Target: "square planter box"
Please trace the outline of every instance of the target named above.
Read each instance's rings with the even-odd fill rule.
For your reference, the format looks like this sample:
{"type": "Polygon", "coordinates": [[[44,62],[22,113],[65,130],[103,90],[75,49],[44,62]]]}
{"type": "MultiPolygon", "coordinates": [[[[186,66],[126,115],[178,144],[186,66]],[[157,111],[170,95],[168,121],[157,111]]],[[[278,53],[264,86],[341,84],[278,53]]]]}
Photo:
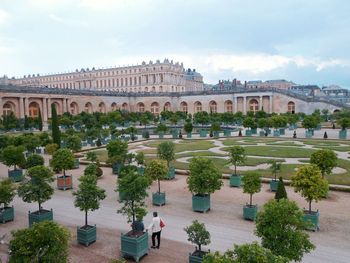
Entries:
{"type": "Polygon", "coordinates": [[[171,180],[175,178],[175,167],[170,167],[167,175],[165,179],[167,180],[171,180]]]}
{"type": "Polygon", "coordinates": [[[148,234],[147,232],[142,235],[143,236],[135,237],[130,237],[126,235],[121,234],[121,253],[122,257],[128,256],[133,257],[136,262],[139,262],[140,258],[148,254],[149,250],[148,239],[148,234]]]}
{"type": "Polygon", "coordinates": [[[5,207],[4,209],[0,210],[0,223],[5,223],[9,221],[13,221],[14,219],[14,208],[13,206],[11,207],[5,207]]]}
{"type": "Polygon", "coordinates": [[[218,131],[213,133],[214,138],[219,138],[219,134],[220,134],[218,131]]]}
{"type": "Polygon", "coordinates": [[[285,129],[284,128],[281,128],[279,129],[280,135],[285,135],[285,129]]]}
{"type": "Polygon", "coordinates": [[[164,132],[158,132],[158,135],[160,139],[163,139],[164,137],[164,132]]]}
{"type": "Polygon", "coordinates": [[[208,133],[208,131],[206,130],[200,130],[200,137],[207,137],[208,133]]]}
{"type": "Polygon", "coordinates": [[[191,133],[187,133],[187,138],[192,138],[192,133],[190,132],[191,133]]]}
{"type": "Polygon", "coordinates": [[[260,129],[259,136],[261,137],[265,137],[265,131],[261,130],[260,129]]]}
{"type": "Polygon", "coordinates": [[[120,171],[123,166],[123,164],[117,163],[116,163],[112,165],[112,173],[115,174],[119,174],[120,171]]]}
{"type": "Polygon", "coordinates": [[[206,254],[209,252],[203,252],[205,251],[200,252],[202,253],[202,256],[199,256],[199,252],[197,251],[193,252],[195,253],[190,253],[189,256],[189,263],[199,263],[203,262],[203,259],[205,255],[206,254]]]}
{"type": "Polygon", "coordinates": [[[278,130],[274,130],[273,132],[273,136],[278,137],[280,136],[280,131],[278,130]]]}
{"type": "Polygon", "coordinates": [[[252,131],[250,130],[245,130],[245,136],[251,136],[252,135],[252,131]]]}
{"type": "Polygon", "coordinates": [[[8,170],[8,176],[12,181],[17,182],[21,181],[23,178],[23,170],[21,169],[17,169],[15,170],[8,170]]]}
{"type": "Polygon", "coordinates": [[[96,241],[96,230],[97,230],[96,226],[97,225],[93,226],[88,225],[85,229],[85,227],[77,227],[77,240],[79,244],[84,244],[82,245],[88,246],[96,241]]]}
{"type": "Polygon", "coordinates": [[[257,215],[258,207],[257,205],[251,205],[253,206],[245,205],[243,208],[243,215],[244,219],[249,220],[255,221],[257,215]]]}
{"type": "Polygon", "coordinates": [[[227,136],[231,136],[231,130],[224,130],[224,136],[229,137],[227,136]]]}
{"type": "Polygon", "coordinates": [[[209,209],[210,211],[210,195],[198,196],[200,195],[193,195],[192,198],[192,210],[196,212],[207,212],[209,209]]]}
{"type": "Polygon", "coordinates": [[[42,149],[40,148],[36,148],[35,151],[37,154],[42,154],[42,149]]]}
{"type": "Polygon", "coordinates": [[[137,167],[137,170],[138,174],[143,175],[144,174],[145,168],[143,167],[137,167]]]}
{"type": "Polygon", "coordinates": [[[256,128],[252,128],[251,130],[251,134],[254,135],[258,134],[257,133],[257,129],[256,128]]]}
{"type": "Polygon", "coordinates": [[[152,193],[152,204],[155,205],[160,206],[165,205],[166,201],[166,196],[165,192],[154,192],[156,193],[152,193]]]}
{"type": "Polygon", "coordinates": [[[77,157],[74,162],[74,169],[78,169],[80,164],[80,161],[77,157]]]}
{"type": "Polygon", "coordinates": [[[53,213],[51,208],[51,210],[47,210],[41,209],[43,210],[38,211],[31,213],[30,214],[30,210],[28,214],[29,223],[29,227],[31,227],[33,223],[39,223],[47,220],[48,221],[53,221],[53,213]]]}
{"type": "Polygon", "coordinates": [[[313,135],[311,131],[305,131],[305,137],[308,138],[312,138],[313,135]]]}
{"type": "Polygon", "coordinates": [[[274,180],[274,179],[270,181],[270,189],[272,192],[276,192],[278,187],[278,182],[280,181],[276,180],[274,180]]]}
{"type": "Polygon", "coordinates": [[[179,137],[179,131],[177,130],[172,130],[171,135],[172,133],[172,138],[176,139],[177,138],[179,137]]]}
{"type": "Polygon", "coordinates": [[[309,227],[308,225],[307,230],[315,231],[319,231],[319,214],[318,210],[317,212],[312,211],[311,214],[310,214],[308,210],[304,210],[304,214],[303,219],[305,222],[309,222],[309,227]]]}
{"type": "Polygon", "coordinates": [[[347,137],[347,131],[345,128],[344,130],[340,130],[339,133],[339,139],[341,139],[345,140],[347,137]]]}
{"type": "Polygon", "coordinates": [[[241,185],[241,176],[239,175],[231,175],[230,178],[230,187],[240,187],[241,185]]]}
{"type": "Polygon", "coordinates": [[[90,145],[91,147],[95,147],[96,145],[96,143],[95,142],[91,142],[90,145]]]}
{"type": "Polygon", "coordinates": [[[58,176],[57,179],[57,188],[60,190],[65,190],[72,189],[73,187],[73,185],[72,176],[68,175],[64,176],[66,177],[62,176],[58,176]]]}

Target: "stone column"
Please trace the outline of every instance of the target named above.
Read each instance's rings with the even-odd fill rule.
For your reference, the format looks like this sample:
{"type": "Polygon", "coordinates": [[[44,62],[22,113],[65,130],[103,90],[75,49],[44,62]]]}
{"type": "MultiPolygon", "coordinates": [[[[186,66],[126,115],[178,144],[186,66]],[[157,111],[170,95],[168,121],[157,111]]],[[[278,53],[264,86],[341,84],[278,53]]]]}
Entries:
{"type": "Polygon", "coordinates": [[[19,100],[19,106],[20,116],[18,116],[22,119],[24,119],[24,104],[23,97],[20,97],[19,100]]]}
{"type": "Polygon", "coordinates": [[[269,97],[269,109],[270,107],[269,112],[272,113],[273,111],[273,97],[271,94],[269,97]]]}
{"type": "Polygon", "coordinates": [[[30,98],[26,97],[24,99],[24,107],[25,111],[24,111],[26,116],[29,117],[29,99],[30,98]]]}
{"type": "Polygon", "coordinates": [[[263,104],[263,100],[262,96],[259,96],[259,109],[261,112],[262,109],[262,105],[263,107],[262,102],[263,104]]]}
{"type": "Polygon", "coordinates": [[[66,100],[67,99],[63,98],[62,103],[62,107],[63,111],[62,114],[66,112],[67,112],[67,108],[66,105],[67,107],[66,100]]]}
{"type": "Polygon", "coordinates": [[[244,96],[243,99],[243,113],[246,114],[247,112],[246,101],[247,103],[246,98],[246,96],[244,96]]]}
{"type": "Polygon", "coordinates": [[[237,106],[238,102],[238,99],[235,95],[234,98],[234,112],[235,114],[238,110],[238,104],[237,106]]]}
{"type": "Polygon", "coordinates": [[[66,99],[67,107],[66,105],[67,111],[68,112],[70,113],[70,103],[69,99],[66,99]]]}
{"type": "Polygon", "coordinates": [[[0,116],[3,116],[4,112],[3,114],[3,104],[2,97],[0,97],[0,116]]]}
{"type": "Polygon", "coordinates": [[[47,97],[46,99],[44,96],[42,105],[43,115],[43,121],[46,122],[47,122],[48,118],[48,114],[46,113],[48,113],[47,104],[47,97]]]}
{"type": "Polygon", "coordinates": [[[52,117],[51,108],[51,98],[49,98],[47,99],[48,113],[48,118],[51,118],[52,117]]]}

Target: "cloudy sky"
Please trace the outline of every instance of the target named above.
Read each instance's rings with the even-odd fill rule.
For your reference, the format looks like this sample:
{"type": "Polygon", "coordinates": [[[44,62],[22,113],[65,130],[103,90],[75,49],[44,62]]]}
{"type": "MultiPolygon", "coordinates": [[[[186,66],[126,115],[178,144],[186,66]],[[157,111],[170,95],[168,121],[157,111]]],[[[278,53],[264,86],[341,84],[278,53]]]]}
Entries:
{"type": "Polygon", "coordinates": [[[171,0],[0,0],[0,75],[6,74],[11,77],[32,73],[50,73],[71,71],[77,68],[105,67],[117,65],[139,64],[144,61],[168,58],[184,63],[185,68],[195,68],[203,74],[206,83],[217,83],[217,79],[229,79],[252,80],[283,79],[292,80],[296,83],[326,85],[337,84],[350,89],[350,1],[342,0],[171,0]]]}

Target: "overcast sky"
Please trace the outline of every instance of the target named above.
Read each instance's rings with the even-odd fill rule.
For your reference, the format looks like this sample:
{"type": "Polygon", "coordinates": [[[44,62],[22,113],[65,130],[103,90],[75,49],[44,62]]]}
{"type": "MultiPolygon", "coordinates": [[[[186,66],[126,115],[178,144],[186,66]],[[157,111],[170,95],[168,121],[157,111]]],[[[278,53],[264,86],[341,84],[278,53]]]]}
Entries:
{"type": "Polygon", "coordinates": [[[218,79],[262,80],[273,79],[287,79],[297,83],[325,85],[336,84],[350,89],[350,1],[346,0],[202,0],[0,0],[0,75],[7,74],[9,77],[35,73],[49,73],[71,71],[77,68],[107,67],[117,65],[138,64],[145,61],[167,58],[184,63],[185,68],[194,68],[203,74],[205,83],[217,83],[218,79]]]}

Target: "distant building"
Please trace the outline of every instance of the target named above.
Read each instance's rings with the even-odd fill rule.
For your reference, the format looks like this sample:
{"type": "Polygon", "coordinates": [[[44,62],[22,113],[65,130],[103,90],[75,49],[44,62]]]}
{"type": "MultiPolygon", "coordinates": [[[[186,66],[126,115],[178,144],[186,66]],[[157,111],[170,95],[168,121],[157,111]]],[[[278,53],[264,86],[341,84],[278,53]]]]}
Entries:
{"type": "Polygon", "coordinates": [[[320,96],[321,94],[321,90],[319,86],[315,85],[294,85],[296,86],[292,86],[289,90],[295,93],[306,96],[320,96]]]}
{"type": "Polygon", "coordinates": [[[323,93],[327,96],[329,100],[333,100],[339,102],[346,103],[350,103],[350,92],[349,90],[336,85],[332,85],[330,86],[322,87],[322,93],[323,93]]]}
{"type": "Polygon", "coordinates": [[[285,80],[282,79],[278,80],[268,80],[264,82],[260,80],[258,80],[250,81],[246,82],[246,87],[250,89],[265,88],[270,88],[281,89],[286,90],[291,88],[295,83],[285,80]]]}

